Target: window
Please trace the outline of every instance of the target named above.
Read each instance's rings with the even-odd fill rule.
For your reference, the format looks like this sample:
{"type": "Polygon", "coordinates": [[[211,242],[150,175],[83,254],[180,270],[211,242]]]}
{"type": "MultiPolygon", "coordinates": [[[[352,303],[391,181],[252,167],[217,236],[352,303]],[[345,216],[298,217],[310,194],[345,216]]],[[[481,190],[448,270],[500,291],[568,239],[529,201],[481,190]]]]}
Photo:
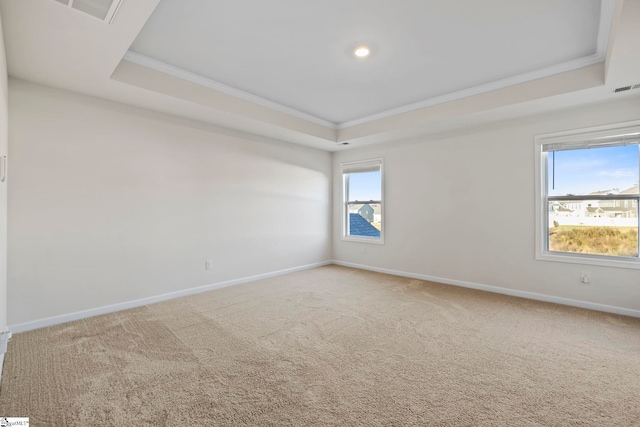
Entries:
{"type": "Polygon", "coordinates": [[[640,121],[577,131],[538,136],[536,140],[537,177],[536,258],[544,260],[585,263],[599,265],[640,268],[639,247],[639,214],[638,210],[640,163],[640,121]]]}
{"type": "Polygon", "coordinates": [[[383,182],[382,159],[345,163],[340,166],[343,179],[343,239],[354,241],[374,243],[383,243],[383,182]]]}

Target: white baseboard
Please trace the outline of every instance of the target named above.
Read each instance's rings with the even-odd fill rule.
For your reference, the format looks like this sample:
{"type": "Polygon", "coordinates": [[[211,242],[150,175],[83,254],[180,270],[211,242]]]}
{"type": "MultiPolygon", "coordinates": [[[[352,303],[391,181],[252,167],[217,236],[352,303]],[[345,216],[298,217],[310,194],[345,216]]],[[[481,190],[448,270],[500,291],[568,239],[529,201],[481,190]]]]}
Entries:
{"type": "Polygon", "coordinates": [[[138,307],[181,297],[241,284],[309,269],[332,264],[332,260],[317,263],[251,276],[183,290],[160,295],[100,307],[26,322],[11,325],[7,328],[14,334],[42,328],[68,322],[138,307]]]}
{"type": "Polygon", "coordinates": [[[6,330],[0,333],[0,384],[1,384],[3,368],[4,358],[5,354],[7,350],[8,343],[12,335],[11,331],[7,328],[6,330]]]}
{"type": "Polygon", "coordinates": [[[334,260],[333,264],[365,270],[428,281],[463,287],[495,293],[535,300],[553,303],[604,312],[629,316],[634,317],[640,317],[640,310],[631,309],[603,304],[584,301],[565,298],[525,291],[516,290],[494,286],[432,276],[405,272],[339,261],[334,260]]]}
{"type": "Polygon", "coordinates": [[[0,355],[0,386],[2,381],[2,376],[3,368],[4,358],[5,354],[3,353],[1,354],[0,355]]]}
{"type": "MultiPolygon", "coordinates": [[[[12,325],[7,328],[14,334],[96,316],[138,307],[190,295],[278,276],[332,264],[405,277],[463,287],[501,294],[577,307],[640,318],[640,310],[631,309],[590,302],[559,297],[531,292],[517,290],[482,284],[381,268],[335,260],[321,262],[222,282],[131,301],[36,320],[12,325]]],[[[4,354],[0,354],[0,380],[1,378],[1,370],[4,354]]]]}

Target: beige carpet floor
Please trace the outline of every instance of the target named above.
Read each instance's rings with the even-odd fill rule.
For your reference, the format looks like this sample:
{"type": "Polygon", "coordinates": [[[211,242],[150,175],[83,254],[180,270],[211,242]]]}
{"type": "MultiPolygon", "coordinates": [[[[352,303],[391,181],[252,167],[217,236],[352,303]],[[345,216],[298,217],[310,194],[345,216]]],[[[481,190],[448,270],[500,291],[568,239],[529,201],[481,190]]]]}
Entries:
{"type": "Polygon", "coordinates": [[[341,267],[329,266],[15,335],[9,344],[0,393],[0,416],[30,416],[31,426],[210,426],[242,425],[271,426],[640,426],[640,319],[618,316],[341,267]]]}

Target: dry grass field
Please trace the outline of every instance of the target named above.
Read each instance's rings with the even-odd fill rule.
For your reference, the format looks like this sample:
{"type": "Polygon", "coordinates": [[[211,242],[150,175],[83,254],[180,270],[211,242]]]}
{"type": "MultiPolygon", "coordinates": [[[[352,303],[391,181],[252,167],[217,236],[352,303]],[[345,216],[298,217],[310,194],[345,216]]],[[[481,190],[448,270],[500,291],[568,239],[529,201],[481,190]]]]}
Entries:
{"type": "Polygon", "coordinates": [[[621,256],[638,256],[638,230],[634,227],[605,227],[583,226],[574,226],[560,225],[549,230],[550,234],[549,239],[549,250],[552,251],[621,256]]]}

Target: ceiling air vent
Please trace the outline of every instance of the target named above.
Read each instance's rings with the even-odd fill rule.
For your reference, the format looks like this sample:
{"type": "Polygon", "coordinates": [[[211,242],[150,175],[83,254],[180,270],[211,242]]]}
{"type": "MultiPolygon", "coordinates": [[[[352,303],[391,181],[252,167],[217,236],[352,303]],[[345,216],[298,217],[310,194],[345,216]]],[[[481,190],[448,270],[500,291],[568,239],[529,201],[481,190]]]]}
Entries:
{"type": "Polygon", "coordinates": [[[79,11],[85,13],[108,23],[111,23],[122,1],[123,0],[54,0],[79,11]]]}
{"type": "Polygon", "coordinates": [[[640,89],[640,83],[632,85],[630,85],[616,88],[611,91],[614,93],[616,93],[623,92],[631,90],[640,89]]]}

